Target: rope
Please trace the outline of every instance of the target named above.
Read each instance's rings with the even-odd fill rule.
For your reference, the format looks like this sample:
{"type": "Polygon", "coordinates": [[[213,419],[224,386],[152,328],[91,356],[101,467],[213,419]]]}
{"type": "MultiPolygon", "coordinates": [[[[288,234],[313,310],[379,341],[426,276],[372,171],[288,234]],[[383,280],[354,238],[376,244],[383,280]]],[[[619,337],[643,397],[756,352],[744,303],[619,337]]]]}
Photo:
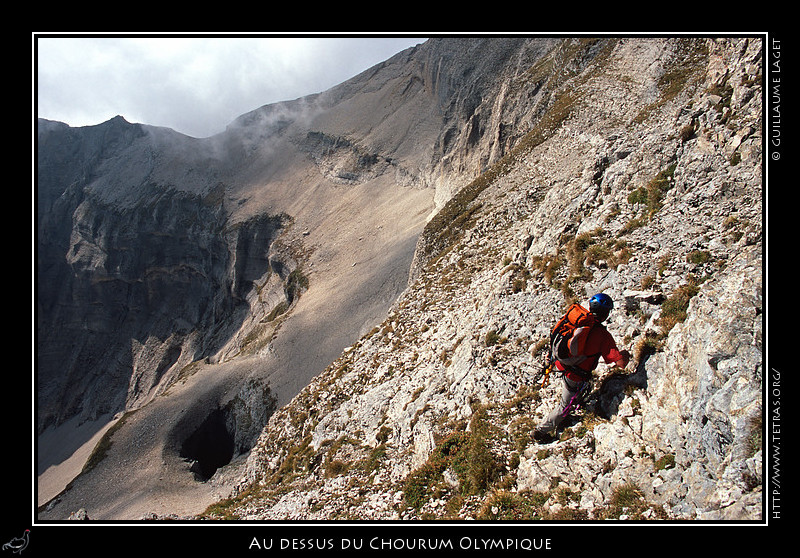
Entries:
{"type": "Polygon", "coordinates": [[[575,410],[579,409],[582,402],[582,395],[587,388],[590,383],[589,381],[584,381],[579,384],[578,388],[572,397],[562,413],[562,418],[566,418],[570,412],[574,409],[575,410]]]}

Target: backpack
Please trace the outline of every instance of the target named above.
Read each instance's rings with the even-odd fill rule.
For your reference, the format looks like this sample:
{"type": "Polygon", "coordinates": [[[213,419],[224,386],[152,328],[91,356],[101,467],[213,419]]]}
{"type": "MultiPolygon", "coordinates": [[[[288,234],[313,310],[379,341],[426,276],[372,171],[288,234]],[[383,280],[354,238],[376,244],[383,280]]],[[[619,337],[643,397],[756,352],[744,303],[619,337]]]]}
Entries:
{"type": "Polygon", "coordinates": [[[560,362],[565,369],[584,375],[591,374],[584,370],[578,369],[577,365],[593,355],[584,355],[584,347],[589,331],[599,323],[595,316],[579,304],[573,303],[568,309],[565,315],[556,323],[551,332],[550,340],[551,358],[560,362]]]}

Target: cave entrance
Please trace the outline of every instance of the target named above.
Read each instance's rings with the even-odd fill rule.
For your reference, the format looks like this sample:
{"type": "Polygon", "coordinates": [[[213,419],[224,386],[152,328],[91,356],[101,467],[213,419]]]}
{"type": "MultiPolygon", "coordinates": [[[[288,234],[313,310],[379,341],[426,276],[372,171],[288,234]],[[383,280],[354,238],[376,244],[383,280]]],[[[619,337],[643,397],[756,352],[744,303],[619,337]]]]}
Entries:
{"type": "Polygon", "coordinates": [[[226,413],[218,409],[209,415],[193,434],[189,436],[181,446],[180,454],[182,458],[194,461],[191,470],[203,481],[210,479],[220,467],[224,466],[231,462],[234,452],[234,434],[229,431],[226,422],[226,413]]]}
{"type": "Polygon", "coordinates": [[[269,419],[276,409],[276,400],[267,383],[260,379],[250,378],[241,385],[237,394],[222,406],[199,406],[186,414],[185,421],[178,425],[173,432],[174,447],[181,458],[189,464],[189,468],[198,482],[205,482],[212,478],[219,469],[235,462],[241,464],[240,457],[248,453],[255,444],[269,419]]]}

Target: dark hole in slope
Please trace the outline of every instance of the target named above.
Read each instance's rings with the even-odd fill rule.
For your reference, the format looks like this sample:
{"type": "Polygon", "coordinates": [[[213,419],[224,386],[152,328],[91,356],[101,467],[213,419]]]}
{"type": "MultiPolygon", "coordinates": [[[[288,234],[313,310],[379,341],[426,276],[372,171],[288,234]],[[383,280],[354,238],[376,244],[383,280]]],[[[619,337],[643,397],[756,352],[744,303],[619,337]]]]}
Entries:
{"type": "Polygon", "coordinates": [[[181,447],[180,457],[196,461],[191,469],[201,480],[207,480],[213,476],[217,469],[231,462],[234,451],[234,435],[227,430],[225,413],[219,409],[211,413],[192,435],[188,437],[181,447]]]}

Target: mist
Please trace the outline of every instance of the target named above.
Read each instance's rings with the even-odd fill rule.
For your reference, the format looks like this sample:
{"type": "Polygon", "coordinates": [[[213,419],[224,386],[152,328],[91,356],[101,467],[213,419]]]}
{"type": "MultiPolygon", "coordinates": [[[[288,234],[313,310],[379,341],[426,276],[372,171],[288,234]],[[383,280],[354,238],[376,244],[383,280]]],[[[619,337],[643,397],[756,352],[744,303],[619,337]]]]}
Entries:
{"type": "Polygon", "coordinates": [[[204,138],[221,132],[238,116],[267,104],[291,100],[326,90],[426,39],[409,37],[333,36],[311,37],[289,36],[219,36],[199,37],[177,36],[41,36],[34,36],[36,109],[38,117],[59,121],[74,126],[96,125],[121,114],[128,122],[167,127],[193,137],[204,138]]]}

